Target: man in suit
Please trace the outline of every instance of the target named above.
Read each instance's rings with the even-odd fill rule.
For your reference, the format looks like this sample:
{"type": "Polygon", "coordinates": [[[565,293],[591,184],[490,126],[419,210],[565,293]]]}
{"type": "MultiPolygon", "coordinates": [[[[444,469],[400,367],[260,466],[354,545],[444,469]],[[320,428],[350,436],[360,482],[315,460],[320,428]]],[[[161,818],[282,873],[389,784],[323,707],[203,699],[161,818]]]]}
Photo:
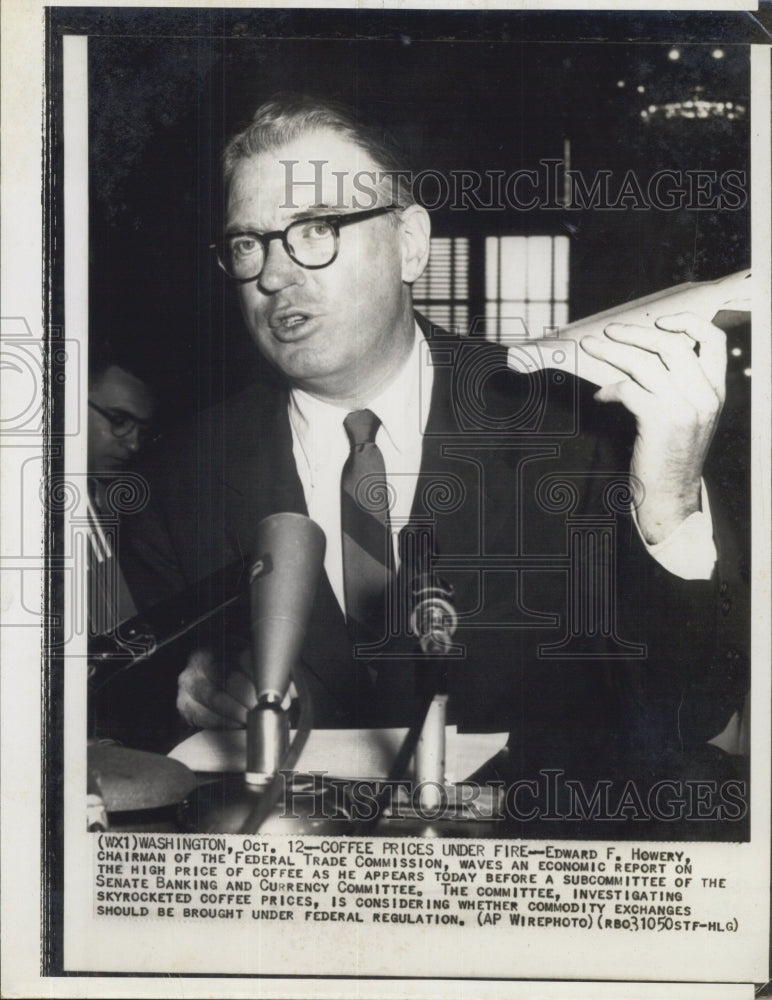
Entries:
{"type": "MultiPolygon", "coordinates": [[[[653,329],[615,325],[581,347],[620,370],[620,381],[596,392],[584,382],[552,372],[521,376],[508,370],[502,349],[435,331],[412,310],[411,288],[428,261],[430,222],[386,142],[338,108],[298,97],[267,102],[225,151],[225,237],[219,248],[220,265],[235,280],[245,324],[277,379],[243,392],[200,420],[196,437],[175,440],[151,478],[153,516],[138,522],[135,542],[146,599],[153,600],[241,557],[248,564],[259,519],[282,509],[309,513],[328,537],[323,574],[299,666],[311,691],[317,725],[342,726],[407,723],[414,703],[415,640],[407,628],[410,583],[428,564],[452,586],[459,624],[449,671],[451,714],[462,728],[510,731],[508,774],[520,776],[545,767],[572,767],[577,777],[653,774],[681,763],[724,727],[736,681],[724,661],[719,590],[726,592],[701,475],[724,395],[725,350],[722,332],[697,315],[662,317],[653,329]],[[173,476],[158,474],[174,453],[173,476]],[[352,484],[352,468],[371,491],[352,484]]],[[[255,698],[251,682],[221,647],[194,651],[179,679],[178,710],[191,725],[241,727],[255,698]]]]}
{"type": "MultiPolygon", "coordinates": [[[[143,498],[142,485],[134,466],[155,425],[156,397],[147,363],[120,340],[93,344],[90,355],[88,393],[88,603],[90,653],[106,648],[122,634],[122,626],[136,617],[138,604],[124,572],[124,538],[135,507],[141,506],[143,498]]],[[[136,671],[130,682],[118,680],[100,691],[101,675],[92,662],[90,679],[89,732],[92,737],[106,736],[136,742],[137,719],[143,719],[143,745],[169,750],[170,744],[148,740],[147,688],[137,684],[136,671]]],[[[167,717],[162,728],[169,729],[167,717]]]]}
{"type": "Polygon", "coordinates": [[[90,626],[92,635],[110,632],[120,623],[136,615],[136,608],[118,563],[119,554],[116,550],[119,516],[111,504],[111,496],[121,485],[121,475],[135,460],[150,431],[155,411],[155,402],[150,384],[131,370],[131,361],[121,357],[114,347],[103,345],[92,353],[89,376],[88,397],[88,494],[91,554],[89,584],[90,626]]]}

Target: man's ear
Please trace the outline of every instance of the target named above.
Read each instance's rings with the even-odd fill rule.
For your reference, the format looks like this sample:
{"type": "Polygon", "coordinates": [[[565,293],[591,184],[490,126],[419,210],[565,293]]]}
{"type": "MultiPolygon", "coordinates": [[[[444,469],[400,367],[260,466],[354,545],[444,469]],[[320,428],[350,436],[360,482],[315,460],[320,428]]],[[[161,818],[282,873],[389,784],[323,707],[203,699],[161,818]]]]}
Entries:
{"type": "Polygon", "coordinates": [[[428,212],[421,206],[414,204],[403,210],[400,216],[400,229],[402,272],[402,281],[412,285],[423,273],[429,258],[431,224],[428,212]]]}

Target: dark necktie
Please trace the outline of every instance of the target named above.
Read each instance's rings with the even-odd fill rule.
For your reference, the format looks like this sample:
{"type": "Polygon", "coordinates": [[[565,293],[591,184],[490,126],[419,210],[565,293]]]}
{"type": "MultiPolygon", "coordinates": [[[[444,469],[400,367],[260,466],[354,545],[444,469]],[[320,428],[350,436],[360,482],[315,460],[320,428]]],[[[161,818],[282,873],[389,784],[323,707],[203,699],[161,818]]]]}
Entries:
{"type": "Polygon", "coordinates": [[[378,417],[368,409],[349,413],[344,420],[344,427],[349,437],[351,452],[343,468],[341,482],[341,516],[344,582],[347,619],[362,639],[383,638],[387,633],[386,611],[388,593],[394,572],[394,559],[389,516],[389,496],[383,457],[374,440],[381,423],[378,417]]]}

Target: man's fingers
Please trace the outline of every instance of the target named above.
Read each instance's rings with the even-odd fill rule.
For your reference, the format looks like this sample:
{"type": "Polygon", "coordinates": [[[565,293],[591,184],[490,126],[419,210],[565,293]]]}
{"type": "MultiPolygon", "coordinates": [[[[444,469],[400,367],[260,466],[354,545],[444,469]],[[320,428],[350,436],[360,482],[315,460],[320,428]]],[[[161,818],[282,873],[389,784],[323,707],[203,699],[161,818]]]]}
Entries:
{"type": "Polygon", "coordinates": [[[669,330],[623,323],[612,323],[604,328],[605,335],[613,341],[626,344],[658,356],[669,370],[691,359],[698,361],[695,352],[695,340],[684,332],[670,332],[669,330]]]}
{"type": "Polygon", "coordinates": [[[179,690],[177,701],[177,709],[184,720],[191,726],[209,729],[235,729],[242,728],[242,724],[232,719],[225,718],[193,700],[187,691],[179,690]]]}
{"type": "Polygon", "coordinates": [[[628,347],[631,352],[629,358],[631,366],[635,364],[636,380],[650,390],[672,400],[675,393],[690,404],[698,416],[708,418],[720,407],[722,400],[706,373],[703,364],[694,349],[696,342],[688,333],[646,328],[631,325],[611,324],[606,329],[607,337],[628,347]]]}
{"type": "Polygon", "coordinates": [[[210,728],[237,728],[246,725],[247,715],[247,708],[226,692],[218,689],[212,685],[207,685],[200,683],[192,684],[181,675],[178,688],[177,707],[179,712],[189,723],[210,728]]]}
{"type": "Polygon", "coordinates": [[[257,698],[253,680],[240,670],[234,670],[228,675],[225,686],[225,691],[239,703],[249,709],[253,708],[257,703],[257,698]]]}
{"type": "Polygon", "coordinates": [[[670,385],[668,395],[656,394],[631,379],[607,385],[596,392],[594,398],[600,402],[620,402],[640,421],[646,421],[652,425],[662,426],[663,420],[681,428],[682,433],[691,433],[716,411],[717,401],[712,389],[705,382],[688,393],[678,394],[670,385]]]}
{"type": "Polygon", "coordinates": [[[218,672],[218,668],[213,653],[208,649],[197,649],[190,654],[185,668],[181,676],[188,674],[192,677],[205,677],[214,682],[218,672]]]}
{"type": "Polygon", "coordinates": [[[711,413],[722,405],[725,395],[726,350],[724,333],[709,322],[693,314],[681,314],[674,317],[665,317],[658,321],[658,327],[648,328],[632,324],[611,323],[605,329],[603,338],[587,337],[582,340],[582,347],[588,353],[612,365],[649,391],[664,397],[675,392],[690,402],[698,413],[711,413]],[[700,356],[694,350],[698,343],[700,356]]]}
{"type": "Polygon", "coordinates": [[[652,404],[652,397],[650,392],[631,380],[626,380],[604,386],[595,393],[594,398],[600,402],[620,402],[636,417],[643,417],[652,404]]]}
{"type": "Polygon", "coordinates": [[[641,387],[651,393],[666,393],[670,387],[667,369],[663,365],[658,355],[647,350],[642,350],[638,347],[606,339],[589,336],[582,339],[581,348],[594,357],[604,361],[632,379],[641,387]]]}
{"type": "Polygon", "coordinates": [[[722,403],[725,398],[725,387],[727,358],[725,333],[705,318],[692,313],[683,313],[661,317],[656,321],[657,327],[668,331],[685,333],[699,344],[699,363],[706,377],[722,403]]]}
{"type": "Polygon", "coordinates": [[[222,718],[232,721],[241,726],[246,726],[248,710],[245,705],[238,701],[228,692],[218,689],[213,689],[204,705],[212,710],[222,718]]]}
{"type": "Polygon", "coordinates": [[[246,724],[247,708],[230,693],[223,688],[219,680],[217,665],[210,651],[200,650],[192,654],[185,669],[181,673],[178,679],[178,691],[177,706],[180,713],[190,724],[219,728],[234,728],[246,724]]]}

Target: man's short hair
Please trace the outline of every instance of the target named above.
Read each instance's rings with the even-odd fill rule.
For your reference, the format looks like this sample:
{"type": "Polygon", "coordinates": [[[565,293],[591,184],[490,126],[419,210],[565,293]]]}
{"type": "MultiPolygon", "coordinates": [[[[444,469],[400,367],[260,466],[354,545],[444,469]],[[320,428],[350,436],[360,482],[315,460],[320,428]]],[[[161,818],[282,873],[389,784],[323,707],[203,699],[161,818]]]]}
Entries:
{"type": "Polygon", "coordinates": [[[150,359],[143,359],[140,352],[118,340],[100,339],[95,338],[89,346],[89,366],[88,379],[90,388],[95,388],[109,369],[113,367],[121,369],[144,383],[152,395],[156,393],[155,374],[150,359]]]}
{"type": "Polygon", "coordinates": [[[353,110],[342,104],[301,94],[281,93],[272,97],[258,107],[249,125],[230,140],[223,153],[223,180],[226,193],[238,162],[263,152],[271,150],[292,141],[301,135],[323,129],[332,131],[351,141],[371,158],[380,171],[389,176],[384,179],[383,188],[389,199],[397,201],[403,208],[414,203],[410,178],[401,153],[396,144],[385,130],[363,123],[353,110]]]}

